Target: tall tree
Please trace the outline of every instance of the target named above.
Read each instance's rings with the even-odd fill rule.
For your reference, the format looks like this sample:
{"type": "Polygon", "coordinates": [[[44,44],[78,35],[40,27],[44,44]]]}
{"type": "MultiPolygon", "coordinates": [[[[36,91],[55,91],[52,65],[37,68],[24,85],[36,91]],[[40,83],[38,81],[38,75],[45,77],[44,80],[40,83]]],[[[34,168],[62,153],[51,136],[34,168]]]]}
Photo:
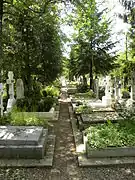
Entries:
{"type": "Polygon", "coordinates": [[[25,89],[28,93],[26,94],[28,95],[32,92],[33,86],[34,81],[39,81],[45,84],[53,81],[58,75],[61,71],[61,67],[62,63],[61,60],[62,56],[61,47],[61,38],[59,24],[58,13],[58,9],[57,4],[53,4],[48,2],[45,7],[43,6],[45,1],[36,1],[30,0],[32,1],[14,1],[14,4],[12,6],[10,3],[5,6],[5,11],[9,10],[8,11],[8,15],[5,13],[3,26],[4,30],[3,32],[4,44],[3,48],[4,52],[4,57],[5,61],[3,61],[2,65],[5,70],[13,70],[16,77],[22,77],[24,81],[25,85],[25,89]]]}
{"type": "MultiPolygon", "coordinates": [[[[0,3],[0,64],[1,66],[3,52],[2,47],[2,26],[3,12],[3,0],[1,0],[0,3]]],[[[1,80],[1,71],[0,73],[0,82],[1,80]]]]}
{"type": "Polygon", "coordinates": [[[73,50],[72,48],[71,55],[71,59],[76,61],[78,65],[79,71],[80,74],[86,73],[84,74],[89,73],[90,81],[90,89],[92,89],[93,85],[93,73],[100,73],[104,74],[110,70],[113,66],[113,62],[115,58],[109,50],[111,50],[115,45],[116,44],[111,41],[111,33],[109,28],[110,22],[106,20],[104,14],[104,10],[100,12],[97,7],[97,4],[95,0],[86,0],[81,3],[82,4],[76,6],[75,12],[77,18],[73,19],[75,31],[77,32],[74,36],[74,40],[76,45],[74,45],[74,47],[77,51],[76,57],[74,59],[73,54],[73,50]]]}

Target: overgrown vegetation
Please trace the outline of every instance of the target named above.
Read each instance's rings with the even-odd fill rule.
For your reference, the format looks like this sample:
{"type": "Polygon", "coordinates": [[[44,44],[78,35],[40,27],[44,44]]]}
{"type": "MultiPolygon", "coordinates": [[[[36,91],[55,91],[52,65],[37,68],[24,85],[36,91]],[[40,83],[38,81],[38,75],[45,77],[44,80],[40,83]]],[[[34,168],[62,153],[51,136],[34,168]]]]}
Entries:
{"type": "Polygon", "coordinates": [[[79,98],[90,99],[95,98],[95,93],[94,95],[93,91],[87,91],[89,92],[81,93],[77,93],[73,96],[75,96],[75,98],[79,98]]]}
{"type": "Polygon", "coordinates": [[[84,105],[79,105],[78,108],[77,106],[75,111],[76,113],[87,114],[91,114],[92,112],[92,108],[90,106],[84,105]]]}
{"type": "Polygon", "coordinates": [[[86,133],[88,138],[88,142],[89,148],[96,149],[100,149],[110,147],[120,147],[131,146],[135,146],[135,119],[133,120],[123,120],[118,123],[110,123],[112,122],[108,120],[107,123],[97,125],[89,127],[87,130],[85,130],[86,133]]]}
{"type": "Polygon", "coordinates": [[[33,113],[23,113],[19,111],[18,110],[16,106],[14,106],[14,107],[10,113],[6,116],[1,117],[0,120],[0,124],[3,125],[7,125],[22,126],[44,126],[42,127],[47,128],[48,124],[48,120],[44,118],[40,118],[33,113]]]}

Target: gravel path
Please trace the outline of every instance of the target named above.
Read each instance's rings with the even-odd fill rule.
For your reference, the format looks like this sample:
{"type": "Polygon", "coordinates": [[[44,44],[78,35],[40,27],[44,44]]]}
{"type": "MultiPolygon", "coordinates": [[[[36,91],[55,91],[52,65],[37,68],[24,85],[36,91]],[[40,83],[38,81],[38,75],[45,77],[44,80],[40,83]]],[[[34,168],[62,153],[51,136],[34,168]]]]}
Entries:
{"type": "Polygon", "coordinates": [[[77,157],[75,152],[75,148],[71,125],[69,118],[68,105],[67,103],[62,103],[61,101],[60,108],[60,112],[59,121],[55,124],[54,131],[55,135],[56,133],[56,145],[54,159],[54,163],[52,168],[43,168],[39,169],[37,168],[17,169],[11,168],[13,169],[0,169],[0,180],[50,180],[49,178],[50,172],[52,169],[56,169],[60,171],[61,176],[61,180],[135,180],[135,165],[129,166],[120,167],[92,168],[79,168],[77,162],[77,157]]]}

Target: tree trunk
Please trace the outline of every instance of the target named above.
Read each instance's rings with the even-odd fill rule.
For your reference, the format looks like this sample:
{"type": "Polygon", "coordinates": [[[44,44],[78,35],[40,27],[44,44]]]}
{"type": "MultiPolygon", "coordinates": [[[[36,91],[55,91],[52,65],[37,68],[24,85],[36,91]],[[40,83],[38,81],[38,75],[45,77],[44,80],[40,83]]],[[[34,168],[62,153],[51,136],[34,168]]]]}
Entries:
{"type": "Polygon", "coordinates": [[[84,74],[83,77],[83,85],[86,86],[87,86],[87,80],[84,74]]]}
{"type": "Polygon", "coordinates": [[[93,60],[91,60],[90,63],[90,69],[89,73],[90,83],[90,90],[93,90],[93,60]]]}
{"type": "MultiPolygon", "coordinates": [[[[0,68],[2,65],[2,59],[3,55],[2,42],[2,25],[3,11],[3,0],[0,0],[0,68]]],[[[2,69],[0,69],[0,83],[2,79],[1,74],[2,69]]]]}

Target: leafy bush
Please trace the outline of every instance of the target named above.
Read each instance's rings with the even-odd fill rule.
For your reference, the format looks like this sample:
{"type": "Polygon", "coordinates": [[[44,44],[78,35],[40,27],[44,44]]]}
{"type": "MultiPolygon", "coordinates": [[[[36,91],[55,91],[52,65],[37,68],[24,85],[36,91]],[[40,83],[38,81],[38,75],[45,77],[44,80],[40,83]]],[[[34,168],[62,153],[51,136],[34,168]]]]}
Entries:
{"type": "Polygon", "coordinates": [[[89,88],[88,85],[80,84],[75,87],[77,87],[77,91],[80,93],[84,93],[87,92],[89,88]]]}
{"type": "Polygon", "coordinates": [[[21,111],[32,112],[37,111],[38,108],[38,104],[39,100],[37,99],[27,98],[23,98],[25,99],[19,99],[16,101],[16,105],[19,111],[21,111]]]}
{"type": "Polygon", "coordinates": [[[93,91],[89,91],[85,93],[76,93],[75,96],[77,98],[82,98],[86,99],[95,98],[95,95],[93,91]]]}
{"type": "Polygon", "coordinates": [[[87,106],[88,105],[79,105],[81,106],[77,107],[76,111],[77,113],[88,114],[92,113],[92,108],[87,106]]]}
{"type": "Polygon", "coordinates": [[[100,85],[99,90],[99,99],[102,100],[102,97],[105,96],[105,87],[101,87],[100,85]]]}
{"type": "Polygon", "coordinates": [[[131,146],[135,146],[135,121],[133,120],[127,120],[121,121],[118,123],[110,123],[112,122],[108,120],[107,123],[103,124],[101,124],[89,127],[85,132],[87,134],[88,140],[88,144],[90,148],[98,149],[102,148],[113,147],[118,147],[131,146]]]}
{"type": "Polygon", "coordinates": [[[53,105],[55,101],[56,100],[52,97],[48,96],[44,98],[38,103],[38,111],[41,112],[46,112],[47,111],[48,112],[51,108],[53,105]]]}
{"type": "Polygon", "coordinates": [[[59,79],[56,79],[53,83],[54,87],[58,88],[60,91],[61,85],[61,83],[59,79]]]}
{"type": "Polygon", "coordinates": [[[10,121],[10,125],[25,126],[40,126],[47,127],[48,122],[47,121],[46,119],[42,119],[35,116],[37,115],[33,114],[30,114],[18,112],[16,105],[11,112],[9,117],[10,121]]]}
{"type": "Polygon", "coordinates": [[[47,96],[59,96],[60,91],[58,87],[54,87],[52,84],[52,86],[48,86],[44,89],[42,91],[42,95],[44,91],[46,92],[47,96]]]}
{"type": "Polygon", "coordinates": [[[37,99],[26,98],[17,100],[16,103],[17,108],[19,111],[34,112],[48,112],[53,105],[55,101],[55,98],[48,96],[43,98],[40,101],[37,99]]]}
{"type": "Polygon", "coordinates": [[[4,111],[6,111],[8,99],[8,96],[3,96],[3,101],[4,111]]]}
{"type": "Polygon", "coordinates": [[[6,115],[8,116],[4,116],[0,117],[0,125],[6,125],[10,124],[10,115],[6,115]]]}
{"type": "Polygon", "coordinates": [[[130,94],[128,90],[124,89],[122,91],[122,98],[126,99],[130,98],[130,94]]]}

